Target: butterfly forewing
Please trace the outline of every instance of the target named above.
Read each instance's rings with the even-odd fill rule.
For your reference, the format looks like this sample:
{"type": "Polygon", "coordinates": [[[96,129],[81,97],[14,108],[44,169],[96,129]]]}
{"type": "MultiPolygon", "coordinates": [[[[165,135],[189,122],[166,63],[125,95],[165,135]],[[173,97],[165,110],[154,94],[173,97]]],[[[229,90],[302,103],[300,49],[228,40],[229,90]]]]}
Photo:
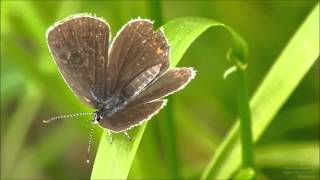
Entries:
{"type": "Polygon", "coordinates": [[[161,64],[160,74],[167,70],[169,66],[169,47],[167,42],[162,31],[154,31],[152,23],[149,20],[137,19],[129,22],[123,27],[115,38],[110,48],[109,53],[109,57],[110,59],[107,70],[108,75],[107,84],[112,93],[123,90],[122,89],[126,86],[140,74],[145,71],[149,68],[153,66],[161,64]]]}
{"type": "Polygon", "coordinates": [[[62,75],[69,86],[73,91],[82,100],[96,108],[100,101],[107,97],[106,75],[108,57],[109,37],[110,30],[108,25],[104,20],[89,16],[79,16],[77,17],[69,17],[56,24],[48,30],[47,35],[48,45],[56,63],[62,75]]]}

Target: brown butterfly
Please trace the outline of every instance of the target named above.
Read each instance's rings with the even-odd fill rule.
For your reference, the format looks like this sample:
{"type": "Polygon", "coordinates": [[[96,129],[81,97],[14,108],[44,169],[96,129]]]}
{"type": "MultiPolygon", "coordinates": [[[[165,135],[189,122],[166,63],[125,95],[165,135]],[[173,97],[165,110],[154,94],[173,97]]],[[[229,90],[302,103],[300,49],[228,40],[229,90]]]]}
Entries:
{"type": "Polygon", "coordinates": [[[113,40],[111,44],[109,42],[111,38],[109,24],[102,19],[86,14],[80,14],[68,17],[58,22],[48,29],[47,34],[48,45],[60,72],[71,90],[83,101],[96,110],[93,114],[93,123],[97,123],[102,127],[114,132],[125,132],[131,128],[140,124],[159,112],[159,111],[166,103],[164,97],[183,88],[195,75],[195,71],[191,68],[175,68],[169,69],[169,56],[170,48],[162,30],[154,31],[152,21],[145,19],[135,19],[130,21],[122,27],[113,40]]]}

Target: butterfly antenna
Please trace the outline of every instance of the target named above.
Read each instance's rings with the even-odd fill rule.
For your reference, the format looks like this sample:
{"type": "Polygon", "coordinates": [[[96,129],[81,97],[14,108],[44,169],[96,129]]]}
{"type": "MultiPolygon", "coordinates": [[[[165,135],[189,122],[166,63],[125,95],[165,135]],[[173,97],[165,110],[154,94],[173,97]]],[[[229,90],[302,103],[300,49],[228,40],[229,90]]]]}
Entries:
{"type": "Polygon", "coordinates": [[[95,123],[93,122],[91,122],[91,125],[90,130],[88,143],[87,154],[87,159],[86,161],[89,165],[90,161],[90,152],[92,144],[92,139],[94,128],[95,123]]]}
{"type": "Polygon", "coordinates": [[[91,113],[87,112],[82,112],[84,113],[79,113],[67,115],[64,115],[53,117],[47,120],[43,120],[43,123],[48,123],[55,120],[60,119],[66,119],[75,117],[80,116],[86,115],[90,115],[94,114],[90,112],[91,113]]]}

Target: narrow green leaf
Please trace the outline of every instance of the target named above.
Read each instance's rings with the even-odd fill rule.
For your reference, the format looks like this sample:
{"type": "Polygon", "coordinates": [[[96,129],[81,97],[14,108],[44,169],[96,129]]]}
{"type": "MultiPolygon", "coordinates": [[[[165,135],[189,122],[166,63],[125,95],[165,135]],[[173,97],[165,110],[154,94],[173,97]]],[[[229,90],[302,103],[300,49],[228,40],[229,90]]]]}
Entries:
{"type": "Polygon", "coordinates": [[[103,134],[100,142],[98,151],[95,160],[91,177],[91,179],[126,179],[128,175],[133,159],[135,155],[145,129],[147,124],[145,123],[139,128],[134,129],[130,134],[134,138],[130,142],[124,135],[118,134],[114,135],[112,144],[108,140],[108,135],[105,131],[103,134]]]}
{"type": "MultiPolygon", "coordinates": [[[[319,56],[319,4],[308,17],[293,37],[278,59],[277,60],[252,98],[250,103],[253,122],[253,140],[256,142],[260,137],[273,119],[282,106],[314,63],[319,56]]],[[[202,176],[202,179],[212,178],[223,179],[227,179],[239,168],[241,160],[240,144],[238,138],[239,123],[237,122],[231,130],[226,138],[216,152],[202,176]]]]}
{"type": "MultiPolygon", "coordinates": [[[[134,132],[130,132],[134,138],[133,142],[130,142],[120,134],[114,138],[114,142],[111,144],[108,142],[106,133],[103,134],[99,147],[93,169],[91,179],[126,179],[128,174],[134,157],[146,126],[146,122],[142,127],[134,129],[134,132]]],[[[181,59],[183,55],[194,40],[202,34],[206,30],[211,27],[221,27],[227,29],[233,39],[234,46],[231,54],[242,61],[247,55],[247,47],[243,39],[239,36],[230,28],[222,23],[202,18],[189,17],[174,20],[163,26],[166,37],[168,40],[171,47],[170,61],[172,67],[176,66],[181,59]]]]}
{"type": "Polygon", "coordinates": [[[187,17],[171,21],[163,26],[164,28],[166,36],[172,49],[170,56],[171,66],[173,67],[177,65],[181,59],[183,55],[192,43],[195,40],[206,30],[211,27],[221,27],[227,29],[231,35],[233,39],[233,51],[237,58],[242,60],[246,58],[248,53],[248,49],[246,44],[242,38],[234,31],[229,27],[219,22],[213,20],[201,18],[193,17],[187,17]]]}

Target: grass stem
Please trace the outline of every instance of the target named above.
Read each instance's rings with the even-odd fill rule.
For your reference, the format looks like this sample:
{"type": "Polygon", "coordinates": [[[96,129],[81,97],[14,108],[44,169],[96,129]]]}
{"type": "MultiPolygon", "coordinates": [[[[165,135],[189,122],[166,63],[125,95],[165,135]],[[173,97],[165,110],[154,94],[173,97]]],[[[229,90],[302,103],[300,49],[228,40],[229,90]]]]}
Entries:
{"type": "Polygon", "coordinates": [[[242,164],[243,168],[253,168],[254,164],[253,153],[252,132],[251,127],[251,121],[249,105],[248,90],[246,68],[242,68],[238,66],[236,73],[237,75],[238,91],[237,89],[238,97],[238,108],[240,119],[240,136],[242,155],[242,164]]]}

